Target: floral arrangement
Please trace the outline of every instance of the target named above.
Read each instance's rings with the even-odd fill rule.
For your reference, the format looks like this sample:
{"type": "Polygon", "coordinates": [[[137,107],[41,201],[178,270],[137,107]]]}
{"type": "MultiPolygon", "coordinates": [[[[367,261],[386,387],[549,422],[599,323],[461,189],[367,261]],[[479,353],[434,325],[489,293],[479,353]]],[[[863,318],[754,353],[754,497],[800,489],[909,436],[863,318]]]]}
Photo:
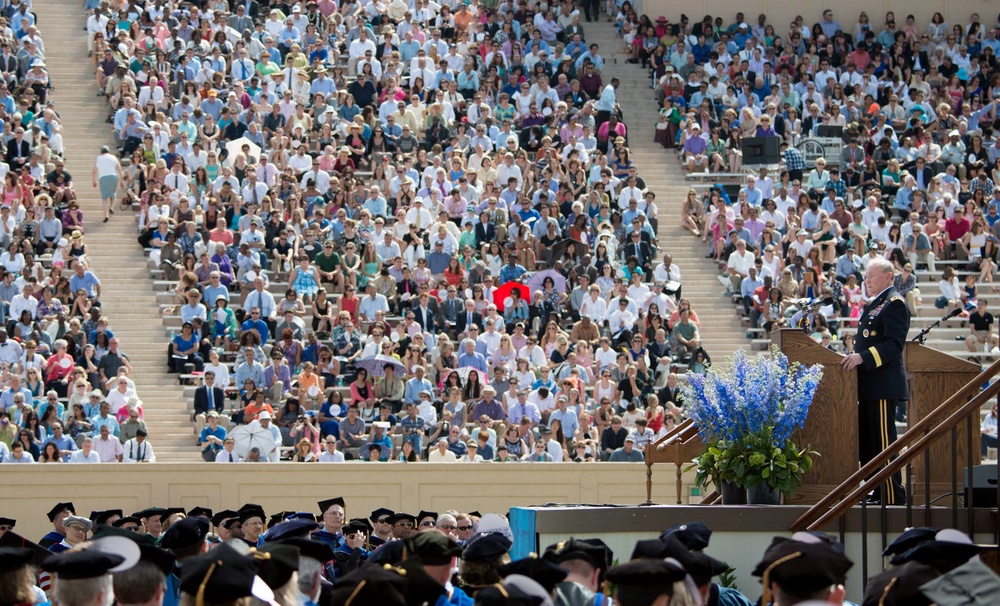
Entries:
{"type": "Polygon", "coordinates": [[[793,432],[803,426],[823,374],[821,365],[806,366],[789,361],[775,346],[769,356],[748,357],[740,348],[729,359],[729,370],[724,372],[713,368],[703,375],[689,376],[687,390],[688,414],[696,423],[707,448],[698,460],[696,482],[700,485],[730,483],[749,488],[764,482],[772,489],[793,495],[801,484],[801,478],[812,466],[811,455],[816,454],[807,448],[799,450],[791,440],[793,432]]]}

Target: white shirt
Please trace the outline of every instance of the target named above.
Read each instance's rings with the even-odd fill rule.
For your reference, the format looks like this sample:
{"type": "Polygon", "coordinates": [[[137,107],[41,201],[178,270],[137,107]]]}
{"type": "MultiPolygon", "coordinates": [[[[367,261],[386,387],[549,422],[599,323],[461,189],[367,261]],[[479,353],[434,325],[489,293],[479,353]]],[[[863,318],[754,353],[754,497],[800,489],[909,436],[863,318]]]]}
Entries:
{"type": "Polygon", "coordinates": [[[99,435],[93,438],[93,452],[97,453],[101,462],[107,463],[118,462],[118,456],[123,456],[123,448],[120,440],[110,433],[107,440],[102,439],[99,435]]]}
{"type": "Polygon", "coordinates": [[[220,463],[235,463],[242,462],[242,458],[234,451],[228,451],[224,449],[218,452],[215,459],[215,462],[220,463]]]}
{"type": "Polygon", "coordinates": [[[433,448],[429,453],[428,462],[435,463],[439,463],[443,462],[452,463],[457,461],[457,457],[454,452],[446,449],[442,455],[438,448],[433,448]]]}
{"type": "Polygon", "coordinates": [[[338,451],[331,453],[325,450],[319,454],[318,460],[319,462],[340,463],[345,462],[345,458],[343,452],[338,451]]]}
{"type": "Polygon", "coordinates": [[[70,456],[68,460],[69,463],[101,463],[101,456],[95,451],[92,449],[88,456],[84,454],[82,449],[73,452],[70,456]]]}
{"type": "Polygon", "coordinates": [[[125,442],[123,449],[123,462],[132,463],[142,461],[155,462],[155,455],[152,447],[148,440],[139,443],[135,437],[125,442]]]}
{"type": "Polygon", "coordinates": [[[581,317],[585,316],[590,318],[592,322],[599,324],[603,322],[607,314],[607,305],[604,299],[599,295],[595,302],[590,296],[587,296],[581,305],[580,312],[581,317]]]}

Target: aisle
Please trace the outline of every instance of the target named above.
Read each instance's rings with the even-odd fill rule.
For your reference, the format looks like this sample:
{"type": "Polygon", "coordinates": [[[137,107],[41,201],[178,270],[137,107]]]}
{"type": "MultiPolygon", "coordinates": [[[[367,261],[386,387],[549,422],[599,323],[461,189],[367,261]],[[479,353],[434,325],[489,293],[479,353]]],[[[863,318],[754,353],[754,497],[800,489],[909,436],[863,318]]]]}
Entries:
{"type": "Polygon", "coordinates": [[[33,4],[46,45],[47,68],[56,90],[50,95],[62,120],[67,159],[65,168],[72,174],[86,222],[86,240],[92,268],[102,282],[102,305],[114,333],[122,342],[124,352],[130,356],[133,372],[150,434],[149,439],[161,462],[183,462],[200,460],[186,401],[174,375],[165,372],[166,338],[142,249],[135,243],[136,229],[132,211],[118,210],[109,223],[103,224],[99,192],[91,187],[91,169],[102,144],[111,144],[110,126],[105,123],[106,105],[103,97],[96,96],[97,88],[86,49],[86,35],[82,28],[86,19],[81,3],[52,0],[36,0],[33,4]]]}

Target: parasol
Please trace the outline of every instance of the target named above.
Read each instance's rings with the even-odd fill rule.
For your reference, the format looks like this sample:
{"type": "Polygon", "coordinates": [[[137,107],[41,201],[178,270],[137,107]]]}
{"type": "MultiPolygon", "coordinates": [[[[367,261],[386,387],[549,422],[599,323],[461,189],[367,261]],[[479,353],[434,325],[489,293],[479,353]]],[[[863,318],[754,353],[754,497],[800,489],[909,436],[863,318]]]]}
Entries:
{"type": "Polygon", "coordinates": [[[401,376],[406,373],[406,368],[400,361],[393,357],[380,354],[371,357],[358,359],[354,364],[356,369],[365,369],[370,377],[381,377],[385,375],[384,368],[387,366],[392,366],[397,376],[401,376]]]}
{"type": "Polygon", "coordinates": [[[233,430],[227,435],[235,440],[234,450],[241,458],[246,458],[253,448],[257,448],[260,452],[262,458],[269,458],[276,448],[275,440],[272,433],[256,424],[250,425],[240,425],[233,430]]]}
{"type": "Polygon", "coordinates": [[[553,269],[547,269],[535,273],[525,282],[532,292],[543,290],[543,283],[546,277],[551,277],[554,282],[554,290],[557,292],[565,292],[567,283],[566,278],[557,271],[553,269]]]}
{"type": "Polygon", "coordinates": [[[514,281],[510,281],[505,283],[496,289],[493,294],[493,300],[499,312],[503,312],[505,305],[504,301],[511,296],[511,292],[515,289],[519,290],[521,294],[521,298],[526,301],[530,302],[530,288],[525,284],[514,281]]]}
{"type": "Polygon", "coordinates": [[[230,162],[238,155],[242,153],[242,147],[244,144],[249,145],[249,154],[255,163],[259,161],[260,155],[262,150],[258,145],[246,137],[242,137],[226,143],[226,148],[230,162]]]}
{"type": "Polygon", "coordinates": [[[588,246],[584,243],[578,240],[568,238],[558,242],[552,246],[551,253],[552,264],[557,261],[565,261],[566,252],[572,248],[572,253],[575,258],[581,258],[588,252],[588,246]]]}

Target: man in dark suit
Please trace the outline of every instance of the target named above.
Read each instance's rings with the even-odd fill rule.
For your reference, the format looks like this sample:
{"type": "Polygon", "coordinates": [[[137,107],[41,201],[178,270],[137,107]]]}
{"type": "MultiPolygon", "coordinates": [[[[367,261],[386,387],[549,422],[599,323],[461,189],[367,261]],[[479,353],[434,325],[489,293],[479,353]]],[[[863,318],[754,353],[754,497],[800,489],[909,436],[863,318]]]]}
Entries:
{"type": "Polygon", "coordinates": [[[232,14],[237,12],[237,6],[243,6],[245,9],[245,14],[253,20],[256,20],[259,15],[260,7],[258,0],[230,0],[229,2],[232,14]]]}
{"type": "Polygon", "coordinates": [[[912,174],[916,181],[917,188],[923,190],[927,189],[934,175],[933,169],[927,166],[923,157],[917,157],[912,170],[912,174]]]}
{"type": "Polygon", "coordinates": [[[0,72],[2,72],[7,85],[12,87],[16,84],[19,67],[19,63],[16,55],[11,52],[10,43],[4,42],[0,48],[0,72]]]}
{"type": "Polygon", "coordinates": [[[15,130],[15,137],[7,144],[6,161],[12,170],[18,170],[22,167],[27,164],[30,159],[30,144],[24,138],[24,129],[19,126],[15,130]]]}
{"type": "Polygon", "coordinates": [[[434,333],[436,327],[434,310],[430,308],[430,298],[428,292],[422,292],[416,303],[412,309],[415,315],[416,322],[427,332],[434,333]]]}
{"type": "Polygon", "coordinates": [[[457,288],[454,286],[448,286],[447,296],[439,305],[439,316],[442,327],[453,336],[458,315],[464,310],[464,305],[462,299],[457,298],[457,288]]]}
{"type": "MultiPolygon", "coordinates": [[[[862,467],[897,439],[895,424],[896,408],[899,401],[909,399],[903,360],[903,348],[909,328],[910,314],[903,296],[893,287],[894,272],[892,263],[882,257],[871,261],[865,274],[866,293],[873,296],[860,318],[853,353],[843,357],[842,366],[847,370],[858,368],[859,420],[859,457],[862,467]]],[[[875,490],[868,499],[872,504],[905,505],[905,494],[901,482],[901,474],[897,473],[875,490]]]]}
{"type": "Polygon", "coordinates": [[[645,272],[649,272],[650,263],[653,258],[653,252],[649,244],[642,240],[642,235],[640,231],[633,229],[628,238],[628,242],[621,247],[622,258],[626,260],[631,256],[635,256],[638,260],[638,264],[645,272]]]}
{"type": "Polygon", "coordinates": [[[478,326],[481,331],[484,325],[482,315],[475,311],[475,303],[471,300],[465,300],[464,310],[459,312],[456,317],[455,328],[456,334],[461,334],[467,331],[469,327],[473,325],[478,326]]]}
{"type": "Polygon", "coordinates": [[[208,370],[204,373],[204,384],[195,390],[194,405],[195,419],[199,426],[205,425],[206,420],[206,415],[213,410],[219,413],[223,413],[225,408],[225,390],[215,385],[215,372],[208,370]]]}

